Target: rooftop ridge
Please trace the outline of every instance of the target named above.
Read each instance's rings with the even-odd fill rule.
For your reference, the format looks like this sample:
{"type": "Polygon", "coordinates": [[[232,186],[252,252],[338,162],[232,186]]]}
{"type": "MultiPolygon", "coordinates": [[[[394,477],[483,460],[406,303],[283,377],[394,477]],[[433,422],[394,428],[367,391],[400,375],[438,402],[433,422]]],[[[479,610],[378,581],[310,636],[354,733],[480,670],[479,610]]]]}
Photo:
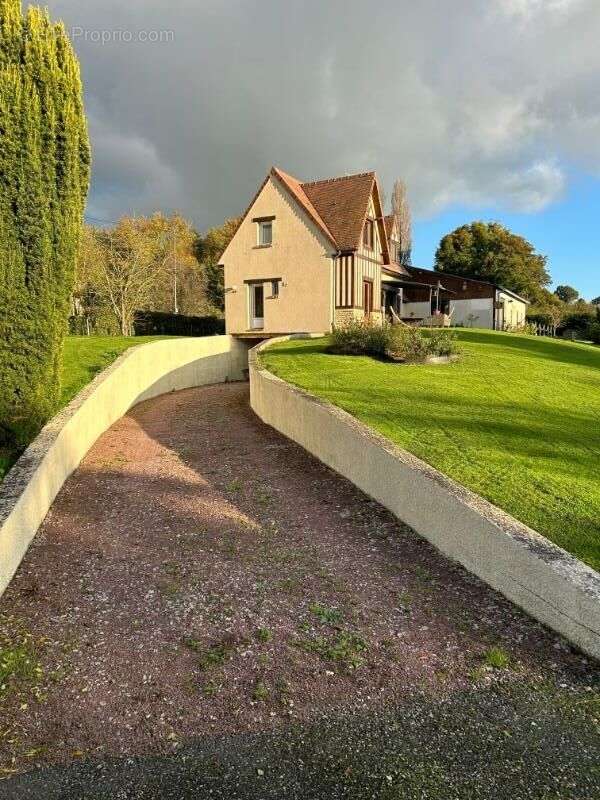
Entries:
{"type": "Polygon", "coordinates": [[[354,178],[365,177],[375,177],[375,171],[365,171],[367,172],[356,173],[340,176],[326,178],[313,181],[308,181],[302,182],[301,186],[313,186],[318,184],[331,183],[335,182],[354,178]]]}

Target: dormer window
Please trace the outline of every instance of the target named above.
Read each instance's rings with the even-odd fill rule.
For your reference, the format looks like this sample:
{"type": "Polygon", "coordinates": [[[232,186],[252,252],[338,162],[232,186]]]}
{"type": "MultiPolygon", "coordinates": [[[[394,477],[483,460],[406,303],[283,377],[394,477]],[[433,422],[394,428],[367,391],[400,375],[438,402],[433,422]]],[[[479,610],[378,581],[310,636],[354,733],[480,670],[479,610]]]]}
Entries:
{"type": "Polygon", "coordinates": [[[263,218],[255,218],[254,221],[257,225],[257,236],[258,246],[263,247],[271,247],[273,240],[273,225],[275,217],[265,217],[263,218]]]}
{"type": "Polygon", "coordinates": [[[365,223],[363,235],[363,242],[365,247],[370,250],[374,250],[374,220],[368,218],[365,223]]]}

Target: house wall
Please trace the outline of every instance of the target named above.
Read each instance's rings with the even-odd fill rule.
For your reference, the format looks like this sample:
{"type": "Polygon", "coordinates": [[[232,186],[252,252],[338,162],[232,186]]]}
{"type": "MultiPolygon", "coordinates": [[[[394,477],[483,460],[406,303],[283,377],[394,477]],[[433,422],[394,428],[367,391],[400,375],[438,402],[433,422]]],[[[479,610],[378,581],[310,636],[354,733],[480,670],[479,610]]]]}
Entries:
{"type": "Polygon", "coordinates": [[[220,260],[224,266],[226,331],[230,334],[247,333],[250,328],[249,310],[250,292],[248,281],[264,281],[265,290],[263,334],[330,331],[333,320],[333,246],[320,230],[274,178],[270,176],[220,260]],[[273,216],[273,246],[259,248],[256,218],[273,216]],[[270,279],[281,279],[278,299],[271,299],[270,279]]]}
{"type": "MultiPolygon", "coordinates": [[[[455,295],[455,299],[470,299],[493,298],[495,290],[494,286],[487,282],[447,274],[413,267],[411,270],[412,277],[417,282],[435,286],[440,282],[446,288],[452,291],[455,295]]],[[[427,291],[425,288],[420,291],[427,291]]]]}
{"type": "MultiPolygon", "coordinates": [[[[364,245],[362,235],[359,247],[355,256],[355,290],[354,303],[357,308],[364,309],[363,292],[363,280],[368,279],[373,282],[373,312],[378,318],[381,307],[381,270],[383,263],[383,247],[380,232],[380,226],[375,223],[375,233],[374,246],[372,251],[364,245]]],[[[370,198],[368,210],[368,217],[376,220],[377,214],[373,198],[370,198]]]]}
{"type": "MultiPolygon", "coordinates": [[[[479,328],[493,329],[493,298],[474,298],[470,299],[450,300],[451,324],[479,328]]],[[[428,319],[431,315],[430,301],[418,301],[416,302],[405,302],[402,306],[402,318],[428,319]]]]}
{"type": "Polygon", "coordinates": [[[527,305],[523,302],[499,290],[498,295],[498,302],[504,303],[504,327],[509,330],[521,327],[526,322],[527,305]]]}
{"type": "Polygon", "coordinates": [[[451,312],[454,308],[451,318],[451,325],[462,325],[466,327],[493,329],[494,325],[494,319],[493,298],[474,298],[472,299],[466,299],[452,300],[450,304],[451,312]]]}

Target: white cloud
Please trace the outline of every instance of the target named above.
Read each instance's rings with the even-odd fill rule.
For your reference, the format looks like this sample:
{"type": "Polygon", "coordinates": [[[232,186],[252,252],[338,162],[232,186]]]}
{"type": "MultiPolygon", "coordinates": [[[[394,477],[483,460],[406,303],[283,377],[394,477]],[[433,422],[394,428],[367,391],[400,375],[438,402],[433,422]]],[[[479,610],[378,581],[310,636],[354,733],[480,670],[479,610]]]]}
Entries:
{"type": "Polygon", "coordinates": [[[574,10],[584,2],[584,0],[496,0],[497,5],[501,11],[509,14],[527,19],[531,19],[537,15],[545,13],[550,14],[566,14],[574,10]]]}
{"type": "MultiPolygon", "coordinates": [[[[543,210],[553,201],[560,197],[565,187],[565,177],[563,172],[554,162],[540,161],[519,172],[510,173],[500,177],[498,190],[512,208],[518,211],[529,212],[535,212],[543,210]]],[[[492,200],[493,194],[488,200],[492,200]]]]}
{"type": "Polygon", "coordinates": [[[379,0],[375,7],[356,0],[285,0],[224,0],[199,3],[195,0],[106,0],[101,4],[50,0],[51,12],[86,30],[173,30],[172,43],[100,44],[77,38],[76,45],[82,61],[95,150],[93,206],[97,215],[178,207],[203,228],[243,209],[272,162],[306,179],[375,167],[387,189],[398,175],[406,178],[417,217],[460,203],[536,212],[562,195],[572,166],[600,175],[600,94],[596,88],[600,65],[600,4],[595,0],[459,0],[440,8],[439,0],[379,0]]]}

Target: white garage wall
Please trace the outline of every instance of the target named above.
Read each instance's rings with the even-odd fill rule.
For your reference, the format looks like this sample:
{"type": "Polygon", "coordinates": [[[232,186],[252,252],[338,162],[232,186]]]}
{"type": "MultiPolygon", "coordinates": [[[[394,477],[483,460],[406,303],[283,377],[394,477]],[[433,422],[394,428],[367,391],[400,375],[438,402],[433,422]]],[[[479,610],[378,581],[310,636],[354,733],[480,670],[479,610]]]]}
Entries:
{"type": "Polygon", "coordinates": [[[454,308],[454,312],[452,315],[452,324],[457,325],[463,325],[467,327],[493,329],[493,298],[483,298],[481,299],[459,299],[451,301],[451,309],[454,308]]]}

